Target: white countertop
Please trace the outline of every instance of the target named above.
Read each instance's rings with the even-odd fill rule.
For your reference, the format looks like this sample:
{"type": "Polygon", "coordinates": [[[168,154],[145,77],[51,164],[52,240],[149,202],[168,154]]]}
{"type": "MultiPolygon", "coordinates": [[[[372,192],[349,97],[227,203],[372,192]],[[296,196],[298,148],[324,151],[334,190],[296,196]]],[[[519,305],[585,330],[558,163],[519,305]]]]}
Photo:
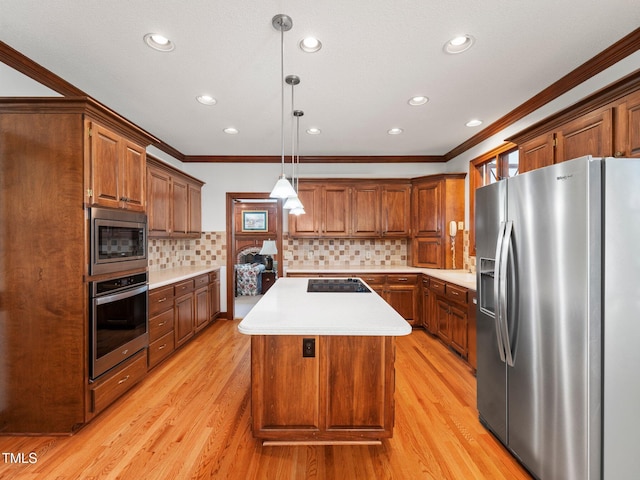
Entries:
{"type": "Polygon", "coordinates": [[[185,267],[180,267],[149,272],[149,290],[154,289],[184,280],[220,269],[220,266],[210,266],[206,267],[202,266],[183,266],[185,267]]]}
{"type": "Polygon", "coordinates": [[[423,268],[407,266],[346,266],[318,266],[287,268],[286,273],[306,274],[304,273],[314,274],[325,273],[323,274],[374,273],[386,274],[395,273],[411,273],[424,274],[468,288],[475,291],[476,289],[476,275],[465,270],[450,270],[423,268]]]}
{"type": "Polygon", "coordinates": [[[375,292],[367,293],[321,292],[310,293],[306,291],[308,278],[279,278],[275,283],[239,324],[238,329],[241,333],[251,335],[331,335],[354,336],[401,336],[411,334],[411,325],[375,292]]]}

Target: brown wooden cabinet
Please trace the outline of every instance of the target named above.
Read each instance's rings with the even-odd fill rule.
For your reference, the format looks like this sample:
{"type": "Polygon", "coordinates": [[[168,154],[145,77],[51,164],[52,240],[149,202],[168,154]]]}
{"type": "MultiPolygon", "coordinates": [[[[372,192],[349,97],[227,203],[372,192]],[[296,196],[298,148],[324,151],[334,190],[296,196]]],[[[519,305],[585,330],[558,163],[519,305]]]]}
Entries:
{"type": "MultiPolygon", "coordinates": [[[[89,137],[89,124],[96,124],[108,131],[115,145],[98,147],[119,161],[118,142],[123,145],[125,139],[143,150],[154,138],[89,97],[17,98],[0,99],[0,249],[2,272],[0,353],[2,366],[0,424],[1,434],[70,434],[91,420],[97,411],[135,383],[127,381],[111,394],[101,380],[90,384],[88,373],[89,345],[88,241],[89,235],[86,207],[97,201],[90,190],[119,199],[118,180],[124,189],[122,174],[113,181],[113,167],[109,170],[106,159],[91,154],[94,137],[89,137]],[[103,177],[99,169],[108,172],[103,177]]],[[[130,379],[138,378],[138,369],[130,379]]],[[[132,200],[137,196],[128,192],[132,200]]],[[[122,365],[112,372],[120,372],[122,365]]]]}
{"type": "Polygon", "coordinates": [[[175,344],[176,348],[180,346],[191,338],[194,334],[195,330],[194,322],[195,312],[194,314],[195,303],[193,290],[194,288],[193,279],[177,283],[174,288],[175,292],[175,319],[174,323],[175,339],[175,344]]]}
{"type": "Polygon", "coordinates": [[[209,286],[209,274],[206,274],[198,276],[194,280],[194,333],[198,332],[208,325],[210,321],[210,308],[211,304],[209,286]]]}
{"type": "Polygon", "coordinates": [[[219,316],[221,312],[220,289],[220,271],[209,272],[209,287],[210,309],[210,321],[215,320],[219,316]]]}
{"type": "Polygon", "coordinates": [[[449,224],[452,220],[457,224],[464,221],[464,179],[467,174],[445,174],[418,178],[413,180],[412,195],[412,239],[409,253],[411,265],[416,267],[437,268],[462,268],[463,262],[463,237],[462,232],[458,232],[455,238],[455,254],[451,251],[454,240],[449,234],[449,224]]]}
{"type": "Polygon", "coordinates": [[[89,136],[90,183],[88,187],[91,193],[91,205],[125,209],[137,211],[145,211],[146,205],[146,153],[145,148],[92,120],[86,120],[89,136]]]}
{"type": "Polygon", "coordinates": [[[381,238],[386,237],[408,237],[410,233],[410,186],[409,181],[334,179],[301,181],[298,190],[298,195],[305,208],[306,214],[299,216],[289,215],[289,234],[294,237],[338,238],[351,237],[381,238]]]}
{"type": "Polygon", "coordinates": [[[422,275],[421,290],[422,296],[420,305],[421,311],[421,323],[424,329],[433,335],[437,334],[436,308],[436,295],[430,290],[430,277],[422,275]]]}
{"type": "Polygon", "coordinates": [[[148,364],[149,368],[153,368],[172,353],[175,349],[174,326],[174,287],[172,285],[152,290],[149,293],[149,335],[148,364]]]}
{"type": "Polygon", "coordinates": [[[468,309],[468,289],[431,277],[428,280],[431,309],[427,312],[435,325],[429,329],[430,333],[435,333],[445,345],[449,346],[460,354],[463,358],[467,359],[469,350],[469,338],[475,338],[475,333],[469,334],[468,309]]]}
{"type": "Polygon", "coordinates": [[[417,285],[418,275],[414,274],[390,274],[386,276],[386,283],[384,287],[382,296],[407,322],[413,326],[417,325],[418,321],[418,287],[417,285]]]}
{"type": "Polygon", "coordinates": [[[614,152],[614,156],[619,157],[631,157],[636,158],[640,157],[640,91],[637,91],[622,98],[617,105],[616,112],[615,145],[614,152]]]}
{"type": "Polygon", "coordinates": [[[150,237],[176,237],[199,238],[201,234],[201,196],[202,182],[164,163],[149,155],[148,159],[147,172],[148,196],[147,200],[148,208],[148,229],[150,237]]]}
{"type": "Polygon", "coordinates": [[[395,353],[395,337],[356,336],[292,336],[260,335],[251,337],[252,387],[252,428],[254,437],[272,441],[322,442],[376,440],[391,437],[394,423],[394,405],[393,401],[395,377],[394,363],[395,353]],[[303,342],[308,339],[315,343],[315,355],[303,357],[303,342]]]}

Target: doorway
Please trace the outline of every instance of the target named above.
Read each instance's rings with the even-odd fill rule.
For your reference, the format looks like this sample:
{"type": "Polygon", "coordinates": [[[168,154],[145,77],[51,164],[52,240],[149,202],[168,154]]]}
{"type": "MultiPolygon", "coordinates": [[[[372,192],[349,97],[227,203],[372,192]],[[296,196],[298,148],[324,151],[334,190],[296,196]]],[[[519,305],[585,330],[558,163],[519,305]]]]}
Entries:
{"type": "MultiPolygon", "coordinates": [[[[265,240],[275,240],[278,253],[271,255],[278,278],[283,275],[283,252],[282,231],[283,213],[281,200],[270,198],[268,193],[246,193],[234,192],[226,194],[227,265],[227,314],[229,319],[233,320],[236,316],[236,265],[240,264],[247,258],[244,254],[258,254],[265,240]]],[[[240,304],[251,304],[255,299],[242,298],[240,304]]],[[[249,292],[258,295],[262,292],[249,292]]],[[[246,306],[239,307],[246,311],[246,306]]]]}

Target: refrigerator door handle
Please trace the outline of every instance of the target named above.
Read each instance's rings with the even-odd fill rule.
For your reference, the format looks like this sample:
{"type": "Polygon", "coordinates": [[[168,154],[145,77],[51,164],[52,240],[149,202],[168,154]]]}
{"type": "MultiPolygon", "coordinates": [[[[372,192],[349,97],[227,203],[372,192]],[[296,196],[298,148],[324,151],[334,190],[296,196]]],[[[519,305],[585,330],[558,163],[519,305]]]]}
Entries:
{"type": "Polygon", "coordinates": [[[500,259],[502,255],[502,250],[506,227],[506,222],[501,222],[496,246],[494,274],[494,300],[495,304],[494,309],[494,317],[495,329],[497,340],[497,344],[501,361],[506,363],[505,351],[503,339],[501,315],[500,284],[501,286],[501,272],[500,259]]]}
{"type": "Polygon", "coordinates": [[[501,258],[496,262],[500,264],[499,271],[500,271],[499,290],[499,302],[498,302],[500,313],[499,317],[501,324],[502,342],[506,357],[506,361],[509,366],[514,366],[514,364],[510,341],[507,318],[508,313],[507,290],[507,266],[509,254],[509,247],[511,243],[511,238],[513,230],[513,221],[507,221],[503,241],[501,248],[501,258]]]}

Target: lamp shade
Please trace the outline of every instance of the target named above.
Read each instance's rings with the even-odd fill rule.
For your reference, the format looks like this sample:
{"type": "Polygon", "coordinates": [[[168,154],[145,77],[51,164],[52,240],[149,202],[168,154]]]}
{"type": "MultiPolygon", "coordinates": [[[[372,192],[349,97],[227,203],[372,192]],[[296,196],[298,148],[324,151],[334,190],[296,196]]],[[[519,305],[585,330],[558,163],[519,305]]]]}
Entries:
{"type": "Polygon", "coordinates": [[[284,174],[278,179],[278,180],[270,194],[270,197],[275,198],[286,198],[296,196],[296,192],[284,174]]]}
{"type": "Polygon", "coordinates": [[[265,240],[259,253],[261,255],[273,255],[277,254],[277,251],[276,242],[272,240],[265,240]]]}
{"type": "Polygon", "coordinates": [[[299,208],[303,207],[303,205],[299,199],[298,195],[294,195],[296,196],[288,197],[284,205],[283,206],[284,209],[290,210],[295,208],[299,208]]]}

